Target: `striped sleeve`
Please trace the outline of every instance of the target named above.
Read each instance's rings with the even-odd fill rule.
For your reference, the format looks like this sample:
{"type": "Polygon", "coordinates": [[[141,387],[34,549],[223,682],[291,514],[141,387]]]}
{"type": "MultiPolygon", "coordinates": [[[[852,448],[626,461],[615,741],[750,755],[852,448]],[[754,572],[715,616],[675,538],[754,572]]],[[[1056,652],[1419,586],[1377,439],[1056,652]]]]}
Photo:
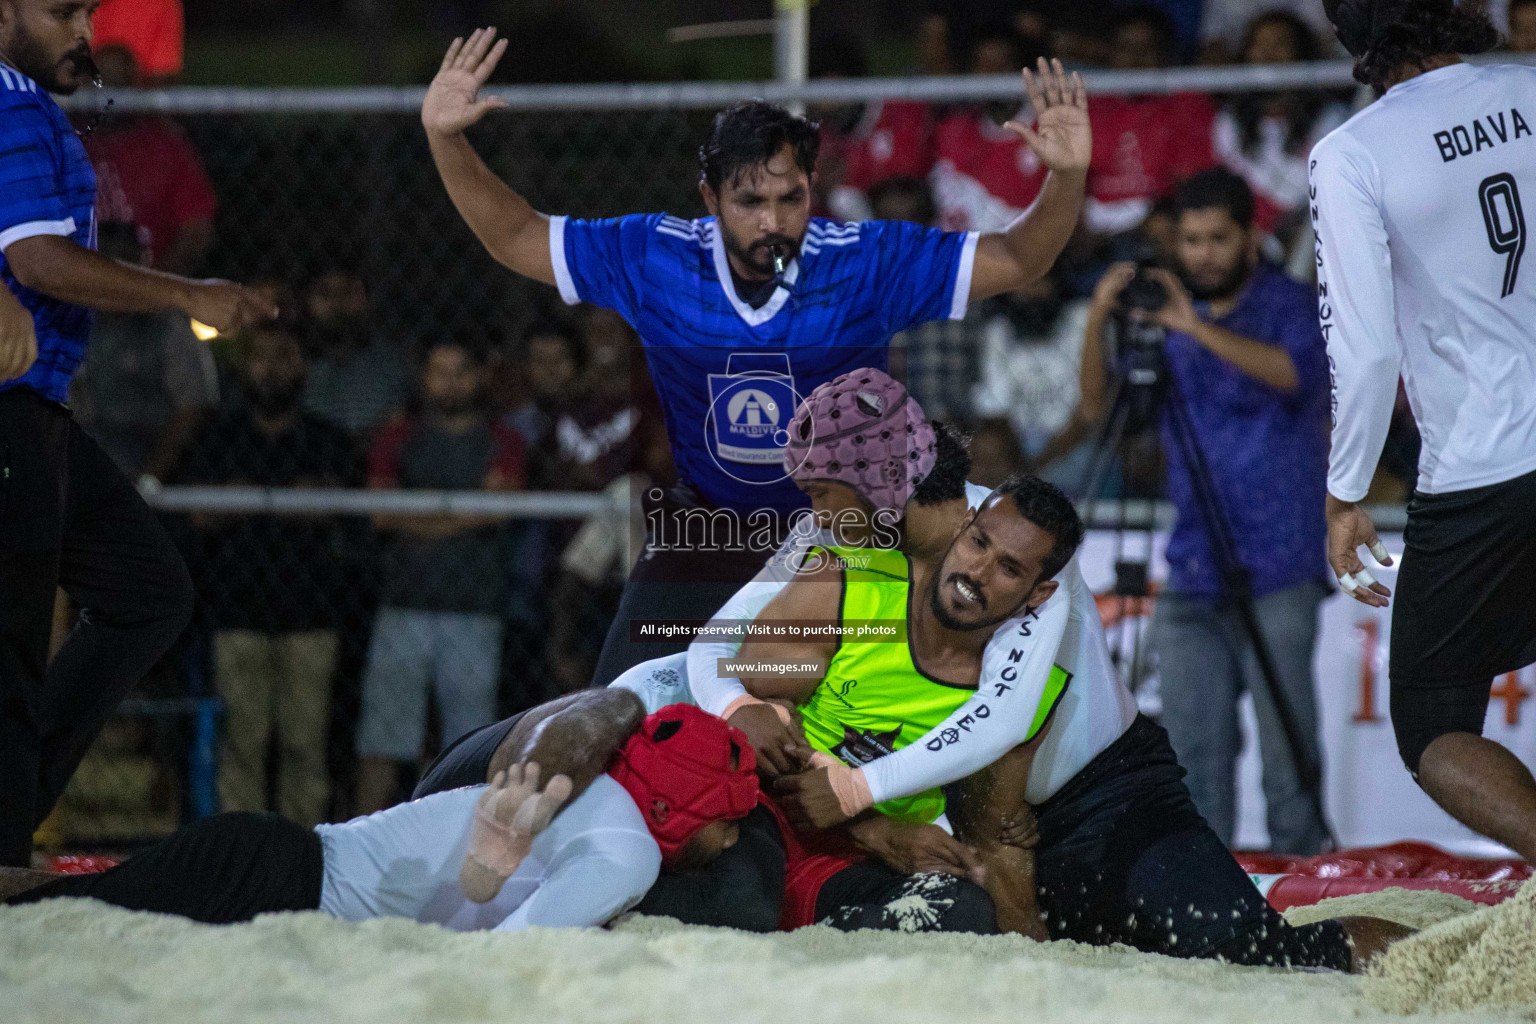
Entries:
{"type": "Polygon", "coordinates": [[[44,112],[24,89],[34,84],[11,71],[5,71],[8,82],[0,82],[0,251],[24,238],[45,234],[69,236],[77,229],[69,207],[58,155],[54,152],[57,131],[44,112]]]}

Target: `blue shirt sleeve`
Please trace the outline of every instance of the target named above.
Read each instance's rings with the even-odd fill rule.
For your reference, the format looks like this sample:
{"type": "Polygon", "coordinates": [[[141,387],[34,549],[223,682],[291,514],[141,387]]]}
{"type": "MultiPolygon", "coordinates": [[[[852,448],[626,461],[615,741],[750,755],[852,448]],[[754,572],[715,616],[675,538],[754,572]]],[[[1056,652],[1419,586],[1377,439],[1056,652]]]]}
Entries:
{"type": "Polygon", "coordinates": [[[633,323],[640,306],[640,293],[647,250],[659,214],[637,214],[617,218],[588,220],[558,217],[551,220],[551,256],[562,298],[568,303],[586,302],[611,308],[633,323]]]}
{"type": "Polygon", "coordinates": [[[879,314],[886,329],[894,334],[920,323],[946,318],[959,320],[965,313],[978,234],[974,232],[949,232],[906,222],[877,221],[864,223],[863,230],[871,233],[876,249],[872,287],[877,290],[879,314]]]}
{"type": "MultiPolygon", "coordinates": [[[[4,244],[38,233],[70,234],[74,227],[59,168],[59,156],[55,153],[56,129],[40,106],[19,97],[13,102],[0,104],[0,238],[4,244]],[[30,225],[50,225],[50,231],[15,230],[30,225]]],[[[0,101],[8,95],[0,93],[0,101]]]]}

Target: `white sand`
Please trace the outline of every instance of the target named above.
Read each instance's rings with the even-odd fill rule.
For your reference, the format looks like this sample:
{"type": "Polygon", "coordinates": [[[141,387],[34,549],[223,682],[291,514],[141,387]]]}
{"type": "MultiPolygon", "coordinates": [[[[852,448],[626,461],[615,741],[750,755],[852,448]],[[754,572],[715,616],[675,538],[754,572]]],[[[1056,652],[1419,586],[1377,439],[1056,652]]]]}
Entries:
{"type": "Polygon", "coordinates": [[[1477,1010],[1487,1008],[1514,1010],[1536,1020],[1536,880],[1527,882],[1515,896],[1499,905],[1447,920],[1391,948],[1374,967],[1365,984],[1365,994],[1375,1005],[1398,1012],[1477,1010]]]}
{"type": "MultiPolygon", "coordinates": [[[[59,901],[0,910],[0,1019],[9,1024],[177,1024],[181,1022],[423,1024],[453,1021],[750,1024],[1001,1022],[1012,1024],[1092,1024],[1096,1022],[1274,1024],[1395,1019],[1372,1003],[1360,979],[1336,974],[1231,967],[1065,943],[1034,944],[1024,939],[838,932],[818,927],[788,935],[758,936],[635,917],[613,930],[459,934],[395,919],[348,925],[316,913],[267,916],[249,925],[212,928],[174,918],[126,912],[89,901],[59,901]]],[[[1531,1019],[1515,1013],[1482,1012],[1450,1018],[1419,1016],[1415,1021],[1456,1020],[1464,1024],[1531,1019]]],[[[1512,968],[1530,976],[1536,957],[1512,968]]]]}
{"type": "Polygon", "coordinates": [[[1456,917],[1477,911],[1481,905],[1454,894],[1430,890],[1414,890],[1392,887],[1378,892],[1326,899],[1316,904],[1291,908],[1284,915],[1287,921],[1298,926],[1330,918],[1353,915],[1379,917],[1410,927],[1422,929],[1456,917]]]}

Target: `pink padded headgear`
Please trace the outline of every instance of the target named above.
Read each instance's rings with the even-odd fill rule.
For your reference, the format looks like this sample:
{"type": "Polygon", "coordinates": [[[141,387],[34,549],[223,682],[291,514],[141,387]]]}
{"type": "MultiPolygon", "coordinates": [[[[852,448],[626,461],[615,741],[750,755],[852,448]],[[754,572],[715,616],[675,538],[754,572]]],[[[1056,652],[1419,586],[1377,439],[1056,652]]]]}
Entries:
{"type": "Polygon", "coordinates": [[[788,430],[789,439],[784,452],[785,468],[794,481],[829,480],[849,485],[876,508],[903,510],[917,487],[932,470],[936,461],[936,435],[918,403],[910,397],[904,386],[879,369],[859,368],[815,388],[796,411],[788,430]]]}

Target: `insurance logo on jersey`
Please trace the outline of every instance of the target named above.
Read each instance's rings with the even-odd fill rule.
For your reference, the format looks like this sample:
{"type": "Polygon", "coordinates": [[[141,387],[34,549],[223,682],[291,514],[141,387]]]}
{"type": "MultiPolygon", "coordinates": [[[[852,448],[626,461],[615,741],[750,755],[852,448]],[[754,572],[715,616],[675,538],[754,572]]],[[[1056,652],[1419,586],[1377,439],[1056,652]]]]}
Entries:
{"type": "Polygon", "coordinates": [[[707,375],[711,405],[706,430],[713,433],[711,449],[720,468],[737,479],[744,479],[731,472],[729,465],[775,468],[770,479],[752,479],[743,481],[758,484],[776,482],[786,476],[782,468],[784,449],[788,441],[787,429],[800,400],[791,370],[788,355],[784,353],[734,353],[727,359],[726,373],[707,375]]]}

